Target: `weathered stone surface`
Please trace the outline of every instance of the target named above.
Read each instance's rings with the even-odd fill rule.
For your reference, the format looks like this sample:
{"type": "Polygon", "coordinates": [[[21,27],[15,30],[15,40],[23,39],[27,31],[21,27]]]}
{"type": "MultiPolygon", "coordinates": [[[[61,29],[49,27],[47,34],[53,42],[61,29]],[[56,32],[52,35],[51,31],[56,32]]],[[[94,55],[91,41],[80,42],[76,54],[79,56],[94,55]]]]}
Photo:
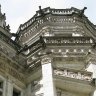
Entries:
{"type": "Polygon", "coordinates": [[[14,90],[17,95],[18,96],[88,96],[94,92],[96,83],[95,77],[96,77],[96,43],[96,26],[93,25],[84,14],[84,12],[85,8],[81,10],[71,7],[73,8],[67,9],[53,9],[49,7],[42,9],[40,6],[39,9],[33,17],[25,23],[21,25],[20,26],[17,33],[16,34],[10,33],[10,27],[11,26],[7,25],[5,20],[6,18],[5,14],[1,14],[1,5],[0,8],[0,93],[1,91],[0,96],[12,96],[14,90]],[[14,42],[11,38],[12,37],[12,35],[16,37],[14,42]]]}

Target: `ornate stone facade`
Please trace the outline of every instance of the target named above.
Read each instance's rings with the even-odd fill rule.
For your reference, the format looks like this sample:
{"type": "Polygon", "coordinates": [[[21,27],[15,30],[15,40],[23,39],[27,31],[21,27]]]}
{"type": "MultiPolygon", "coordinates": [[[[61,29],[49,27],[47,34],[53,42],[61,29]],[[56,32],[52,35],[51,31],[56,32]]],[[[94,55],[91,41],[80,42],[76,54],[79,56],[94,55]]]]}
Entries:
{"type": "Polygon", "coordinates": [[[16,34],[10,32],[10,28],[9,25],[6,25],[6,15],[1,13],[1,5],[0,7],[0,96],[96,96],[94,94],[96,87],[96,53],[96,26],[90,22],[88,18],[84,15],[85,8],[81,10],[78,9],[73,7],[69,9],[53,9],[49,7],[43,9],[42,10],[40,6],[39,9],[33,17],[25,23],[21,25],[20,26],[16,34]],[[15,41],[10,38],[14,36],[15,36],[15,41]]]}

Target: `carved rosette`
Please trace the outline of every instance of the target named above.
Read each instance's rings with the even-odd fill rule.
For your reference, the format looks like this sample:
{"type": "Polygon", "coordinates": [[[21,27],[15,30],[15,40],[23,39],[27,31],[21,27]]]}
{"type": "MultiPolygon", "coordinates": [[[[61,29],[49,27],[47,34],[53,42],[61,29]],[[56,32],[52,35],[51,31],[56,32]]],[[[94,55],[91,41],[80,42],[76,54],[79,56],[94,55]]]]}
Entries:
{"type": "Polygon", "coordinates": [[[51,57],[50,57],[46,55],[47,56],[44,55],[43,57],[42,55],[41,64],[46,64],[51,63],[51,59],[52,61],[51,57]]]}

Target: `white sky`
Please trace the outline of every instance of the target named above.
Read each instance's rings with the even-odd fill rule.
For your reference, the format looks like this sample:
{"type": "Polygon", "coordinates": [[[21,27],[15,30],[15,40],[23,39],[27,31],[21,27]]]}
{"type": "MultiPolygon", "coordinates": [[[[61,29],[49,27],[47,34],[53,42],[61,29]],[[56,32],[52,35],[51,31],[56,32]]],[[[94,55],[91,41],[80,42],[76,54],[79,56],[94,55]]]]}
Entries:
{"type": "Polygon", "coordinates": [[[6,13],[7,25],[8,23],[11,27],[11,32],[16,32],[20,24],[22,24],[32,17],[39,8],[37,7],[41,5],[42,7],[43,8],[51,6],[49,7],[53,8],[59,8],[57,9],[61,8],[59,9],[74,7],[81,9],[86,6],[88,8],[85,12],[86,16],[90,19],[92,23],[96,24],[96,10],[95,12],[96,6],[96,0],[0,0],[0,3],[2,7],[2,13],[6,13]]]}

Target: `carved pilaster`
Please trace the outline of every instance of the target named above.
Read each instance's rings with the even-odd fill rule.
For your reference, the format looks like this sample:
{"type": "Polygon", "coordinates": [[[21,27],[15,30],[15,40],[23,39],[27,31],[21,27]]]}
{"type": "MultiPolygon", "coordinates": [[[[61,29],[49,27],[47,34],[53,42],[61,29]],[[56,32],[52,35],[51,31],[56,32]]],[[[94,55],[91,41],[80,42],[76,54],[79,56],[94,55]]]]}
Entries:
{"type": "Polygon", "coordinates": [[[13,84],[12,80],[8,79],[7,84],[6,86],[8,90],[7,91],[7,96],[12,96],[13,90],[13,84]]]}
{"type": "Polygon", "coordinates": [[[42,65],[42,70],[43,84],[44,96],[56,96],[55,87],[53,79],[53,75],[52,64],[51,65],[52,60],[51,57],[47,56],[49,55],[45,55],[43,56],[42,57],[41,63],[42,65]]]}

